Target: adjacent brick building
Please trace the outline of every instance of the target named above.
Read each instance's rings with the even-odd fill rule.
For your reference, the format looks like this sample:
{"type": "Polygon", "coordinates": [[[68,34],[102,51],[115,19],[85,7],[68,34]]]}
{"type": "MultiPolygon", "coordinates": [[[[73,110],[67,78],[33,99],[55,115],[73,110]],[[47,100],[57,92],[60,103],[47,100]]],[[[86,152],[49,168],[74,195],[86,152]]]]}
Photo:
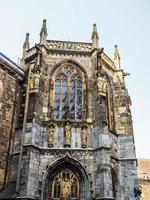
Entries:
{"type": "Polygon", "coordinates": [[[13,140],[14,134],[14,119],[16,102],[18,89],[18,82],[23,79],[22,78],[24,75],[24,71],[17,65],[4,55],[4,54],[0,53],[0,162],[0,187],[2,187],[7,178],[6,173],[7,175],[9,154],[11,146],[11,140],[13,140]]]}

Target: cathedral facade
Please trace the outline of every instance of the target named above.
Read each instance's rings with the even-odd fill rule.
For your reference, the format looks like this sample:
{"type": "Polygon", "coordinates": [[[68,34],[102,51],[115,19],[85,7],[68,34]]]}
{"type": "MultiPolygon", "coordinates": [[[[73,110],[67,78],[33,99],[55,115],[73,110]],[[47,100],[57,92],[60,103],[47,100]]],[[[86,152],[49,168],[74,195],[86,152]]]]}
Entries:
{"type": "MultiPolygon", "coordinates": [[[[29,200],[33,199],[42,200],[114,200],[135,200],[134,192],[134,188],[137,184],[137,177],[136,164],[132,119],[130,108],[131,102],[125,83],[124,78],[127,74],[122,69],[120,63],[120,58],[117,46],[115,45],[114,60],[111,60],[105,53],[103,48],[99,47],[99,37],[95,23],[93,26],[92,41],[88,43],[84,42],[61,41],[55,40],[47,40],[47,34],[46,21],[44,19],[40,34],[40,42],[31,48],[29,42],[29,34],[26,34],[26,38],[23,47],[23,52],[20,67],[13,63],[9,63],[7,58],[1,58],[7,61],[1,63],[1,69],[0,73],[8,74],[12,78],[12,82],[7,89],[11,91],[12,99],[5,98],[5,86],[7,85],[5,76],[1,81],[0,86],[1,93],[0,95],[1,109],[4,109],[4,102],[11,101],[9,115],[11,112],[11,127],[7,127],[8,131],[4,136],[6,143],[0,144],[3,158],[3,162],[0,166],[0,172],[3,172],[1,178],[1,190],[0,199],[19,199],[29,200]],[[8,65],[6,70],[4,65],[8,65]]],[[[5,132],[6,129],[1,129],[1,133],[5,132]]],[[[7,116],[7,109],[5,113],[7,116]]]]}

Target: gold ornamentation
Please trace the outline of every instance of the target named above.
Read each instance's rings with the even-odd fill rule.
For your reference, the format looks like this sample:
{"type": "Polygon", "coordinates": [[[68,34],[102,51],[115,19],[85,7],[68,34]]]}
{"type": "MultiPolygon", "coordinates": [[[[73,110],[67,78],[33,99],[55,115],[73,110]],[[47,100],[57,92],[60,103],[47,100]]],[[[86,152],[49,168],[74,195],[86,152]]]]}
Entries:
{"type": "Polygon", "coordinates": [[[48,138],[49,142],[48,146],[51,147],[53,146],[54,134],[54,126],[52,125],[51,124],[49,130],[48,134],[48,138]]]}
{"type": "Polygon", "coordinates": [[[30,90],[37,89],[39,88],[39,81],[40,75],[39,74],[35,74],[31,73],[29,82],[29,86],[30,90]]]}
{"type": "Polygon", "coordinates": [[[69,145],[70,147],[71,133],[71,127],[69,122],[68,121],[65,127],[65,132],[64,136],[65,134],[65,139],[66,145],[69,145]]]}
{"type": "Polygon", "coordinates": [[[66,181],[62,181],[61,186],[61,190],[62,188],[61,192],[61,196],[62,198],[66,198],[70,197],[70,181],[68,180],[64,180],[66,181]]]}
{"type": "Polygon", "coordinates": [[[75,173],[71,170],[67,168],[62,170],[55,176],[55,177],[53,181],[52,188],[52,192],[51,197],[57,199],[57,198],[60,199],[64,200],[69,199],[79,199],[80,187],[79,179],[78,178],[76,173],[75,173]]]}
{"type": "Polygon", "coordinates": [[[87,129],[84,125],[82,128],[81,136],[82,140],[82,147],[84,147],[84,149],[87,145],[87,129]]]}

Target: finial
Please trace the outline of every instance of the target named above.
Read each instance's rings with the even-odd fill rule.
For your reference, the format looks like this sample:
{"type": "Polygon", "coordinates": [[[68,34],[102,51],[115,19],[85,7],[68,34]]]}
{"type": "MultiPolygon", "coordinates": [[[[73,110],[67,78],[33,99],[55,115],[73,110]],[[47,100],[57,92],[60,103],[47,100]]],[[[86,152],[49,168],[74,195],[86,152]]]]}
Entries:
{"type": "Polygon", "coordinates": [[[28,50],[29,48],[29,44],[30,46],[29,41],[29,33],[26,33],[26,35],[25,40],[23,45],[23,49],[28,50]]]}
{"type": "Polygon", "coordinates": [[[92,48],[94,49],[95,48],[99,48],[99,38],[97,30],[96,24],[93,24],[93,30],[91,40],[92,38],[92,48]]]}
{"type": "Polygon", "coordinates": [[[42,44],[46,45],[47,33],[46,23],[46,19],[44,19],[43,22],[40,34],[40,44],[42,44]]]}
{"type": "Polygon", "coordinates": [[[119,46],[115,45],[114,56],[114,61],[116,69],[120,69],[120,57],[118,49],[118,47],[119,46]]]}
{"type": "Polygon", "coordinates": [[[25,42],[24,40],[23,49],[21,63],[23,67],[24,65],[24,61],[27,53],[27,49],[28,50],[30,45],[29,42],[29,33],[26,33],[25,42]]]}

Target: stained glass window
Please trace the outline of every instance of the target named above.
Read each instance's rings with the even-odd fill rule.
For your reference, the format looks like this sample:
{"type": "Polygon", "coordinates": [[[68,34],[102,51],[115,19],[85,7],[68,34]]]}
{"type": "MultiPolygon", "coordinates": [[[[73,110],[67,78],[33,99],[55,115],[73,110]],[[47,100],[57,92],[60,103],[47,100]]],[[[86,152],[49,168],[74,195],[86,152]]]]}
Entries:
{"type": "Polygon", "coordinates": [[[55,104],[54,110],[54,114],[56,118],[59,118],[59,114],[60,102],[60,87],[61,89],[60,85],[61,87],[60,80],[55,80],[55,99],[54,106],[55,104]]]}
{"type": "Polygon", "coordinates": [[[66,119],[69,114],[70,119],[74,119],[81,120],[82,118],[82,79],[78,72],[75,68],[71,67],[65,67],[61,69],[56,76],[55,83],[54,92],[55,90],[54,99],[54,117],[57,119],[66,119]]]}
{"type": "Polygon", "coordinates": [[[70,107],[69,106],[70,109],[70,118],[73,119],[75,118],[75,80],[72,79],[70,82],[70,105],[69,103],[70,107]]]}

